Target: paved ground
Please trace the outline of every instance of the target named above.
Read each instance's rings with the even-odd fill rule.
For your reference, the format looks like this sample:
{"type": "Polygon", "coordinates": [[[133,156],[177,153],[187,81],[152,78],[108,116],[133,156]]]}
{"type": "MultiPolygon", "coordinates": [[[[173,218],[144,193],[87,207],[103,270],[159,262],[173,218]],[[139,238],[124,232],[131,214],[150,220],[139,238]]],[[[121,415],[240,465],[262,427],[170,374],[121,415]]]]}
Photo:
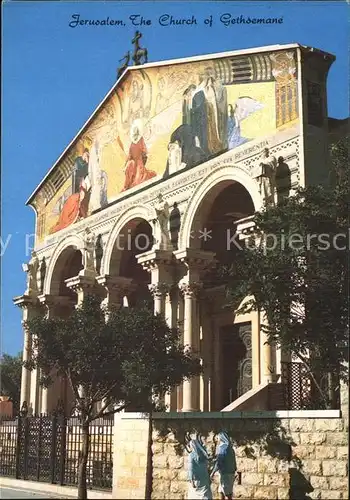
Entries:
{"type": "Polygon", "coordinates": [[[60,497],[46,494],[40,494],[40,493],[22,489],[7,488],[1,487],[0,490],[0,499],[42,499],[54,498],[59,499],[64,497],[60,497]]]}

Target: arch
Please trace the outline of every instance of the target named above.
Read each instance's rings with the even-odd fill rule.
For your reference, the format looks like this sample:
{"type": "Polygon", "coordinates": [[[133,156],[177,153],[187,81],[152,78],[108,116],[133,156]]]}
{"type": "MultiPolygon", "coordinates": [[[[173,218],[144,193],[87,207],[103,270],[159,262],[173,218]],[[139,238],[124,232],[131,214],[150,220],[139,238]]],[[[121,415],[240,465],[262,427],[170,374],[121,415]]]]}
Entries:
{"type": "Polygon", "coordinates": [[[156,214],[155,210],[151,207],[141,206],[143,205],[140,205],[129,208],[117,219],[108,237],[103,255],[101,266],[101,274],[109,275],[111,270],[110,267],[111,267],[112,257],[116,241],[119,235],[124,228],[131,222],[136,219],[140,219],[149,222],[156,218],[156,214]]]}
{"type": "Polygon", "coordinates": [[[53,290],[54,279],[53,279],[57,270],[57,265],[59,260],[67,250],[71,249],[80,250],[83,254],[84,242],[81,236],[74,234],[68,236],[59,243],[56,247],[53,253],[50,258],[44,282],[43,291],[44,294],[54,294],[55,291],[57,295],[57,290],[53,290]]]}
{"type": "Polygon", "coordinates": [[[191,244],[191,232],[193,228],[198,210],[201,204],[210,191],[215,197],[221,189],[218,185],[227,185],[231,182],[234,181],[242,185],[250,195],[256,212],[262,208],[262,200],[258,189],[258,185],[251,176],[239,167],[233,165],[220,167],[216,169],[205,177],[199,184],[194,191],[190,200],[186,211],[183,218],[183,222],[181,226],[179,238],[179,248],[188,248],[191,244]],[[217,191],[212,188],[217,188],[217,191]]]}

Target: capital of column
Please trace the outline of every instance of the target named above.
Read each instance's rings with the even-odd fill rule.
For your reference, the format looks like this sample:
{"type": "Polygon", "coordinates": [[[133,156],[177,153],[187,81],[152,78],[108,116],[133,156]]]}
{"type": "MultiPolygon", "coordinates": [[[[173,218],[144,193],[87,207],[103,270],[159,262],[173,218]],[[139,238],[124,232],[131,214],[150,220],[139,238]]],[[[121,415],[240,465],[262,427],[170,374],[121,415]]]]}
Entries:
{"type": "Polygon", "coordinates": [[[22,318],[21,323],[23,328],[26,330],[26,322],[30,319],[39,314],[40,314],[40,306],[38,302],[37,297],[33,297],[26,295],[21,295],[23,296],[18,296],[13,299],[14,304],[22,310],[22,318]]]}
{"type": "Polygon", "coordinates": [[[186,299],[187,298],[197,298],[200,293],[203,287],[203,284],[199,282],[185,282],[183,283],[179,283],[179,287],[180,291],[186,299]]]}
{"type": "Polygon", "coordinates": [[[140,254],[136,257],[139,264],[146,270],[150,272],[154,269],[162,267],[170,267],[173,263],[173,255],[172,251],[166,250],[151,250],[151,251],[140,254]]]}
{"type": "Polygon", "coordinates": [[[74,307],[75,303],[74,302],[71,298],[67,296],[63,296],[47,294],[43,294],[38,296],[38,299],[40,306],[46,309],[46,313],[48,313],[53,309],[57,307],[74,307]]]}
{"type": "Polygon", "coordinates": [[[133,291],[136,287],[132,279],[120,276],[101,275],[96,278],[97,283],[105,289],[109,295],[111,294],[115,294],[121,297],[133,291]]]}
{"type": "Polygon", "coordinates": [[[96,282],[94,277],[81,275],[79,275],[66,279],[65,283],[68,288],[77,293],[79,292],[92,293],[96,293],[96,282]]]}
{"type": "Polygon", "coordinates": [[[201,250],[189,248],[185,249],[174,251],[175,258],[181,263],[191,270],[202,271],[208,269],[212,267],[216,264],[215,256],[215,252],[201,250]]]}
{"type": "Polygon", "coordinates": [[[152,294],[154,298],[161,298],[166,296],[166,294],[170,293],[170,292],[172,288],[172,284],[165,283],[159,282],[161,283],[152,284],[148,285],[149,290],[151,294],[152,294]]]}

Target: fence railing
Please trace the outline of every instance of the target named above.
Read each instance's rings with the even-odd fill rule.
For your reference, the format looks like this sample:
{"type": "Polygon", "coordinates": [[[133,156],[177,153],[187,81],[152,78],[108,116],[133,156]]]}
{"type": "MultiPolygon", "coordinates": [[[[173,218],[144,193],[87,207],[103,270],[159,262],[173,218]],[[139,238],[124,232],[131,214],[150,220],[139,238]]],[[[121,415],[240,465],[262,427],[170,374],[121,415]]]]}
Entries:
{"type": "MultiPolygon", "coordinates": [[[[76,485],[78,481],[77,473],[81,440],[81,430],[78,418],[74,417],[67,418],[62,415],[19,416],[15,419],[0,418],[0,476],[10,476],[21,479],[48,482],[63,485],[76,485]]],[[[91,489],[112,489],[112,473],[113,465],[112,461],[113,443],[113,417],[95,420],[90,426],[90,447],[87,468],[87,486],[91,489]]]]}
{"type": "MultiPolygon", "coordinates": [[[[334,409],[339,408],[339,388],[335,383],[331,392],[328,387],[328,374],[323,374],[317,378],[317,382],[326,397],[322,397],[308,369],[303,363],[297,362],[281,362],[281,378],[284,388],[284,397],[286,409],[294,410],[305,410],[333,408],[334,409]],[[332,392],[331,397],[328,394],[332,392]]],[[[334,384],[334,375],[333,382],[334,384]]]]}

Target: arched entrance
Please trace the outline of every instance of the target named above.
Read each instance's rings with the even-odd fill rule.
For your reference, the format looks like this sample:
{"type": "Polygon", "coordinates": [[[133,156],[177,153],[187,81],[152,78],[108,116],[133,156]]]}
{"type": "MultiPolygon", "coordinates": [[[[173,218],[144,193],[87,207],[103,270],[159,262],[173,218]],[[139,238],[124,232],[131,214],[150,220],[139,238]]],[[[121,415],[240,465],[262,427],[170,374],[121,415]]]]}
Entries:
{"type": "Polygon", "coordinates": [[[239,240],[235,237],[237,222],[253,215],[255,211],[253,200],[247,189],[238,181],[226,179],[216,183],[203,195],[194,212],[191,227],[190,248],[211,252],[215,253],[216,265],[203,273],[201,277],[203,288],[199,304],[201,356],[203,360],[204,372],[201,382],[201,408],[219,411],[252,388],[254,383],[259,383],[255,373],[253,381],[253,361],[258,360],[259,354],[257,321],[253,314],[248,317],[235,317],[231,311],[225,308],[225,284],[219,269],[233,262],[239,250],[239,240]],[[253,337],[256,344],[253,347],[253,337]]]}
{"type": "Polygon", "coordinates": [[[123,304],[132,307],[143,302],[151,304],[152,298],[148,288],[150,281],[150,275],[137,261],[136,256],[152,249],[153,245],[153,233],[151,225],[145,220],[141,218],[134,218],[125,224],[116,237],[114,243],[109,264],[109,275],[113,277],[121,277],[129,280],[128,290],[123,299],[123,304]]]}
{"type": "MultiPolygon", "coordinates": [[[[43,295],[41,302],[46,308],[46,313],[50,316],[66,318],[71,314],[77,304],[77,295],[72,289],[67,286],[66,281],[70,278],[76,277],[83,268],[83,259],[81,250],[74,244],[70,244],[63,248],[60,253],[55,255],[55,259],[50,270],[50,278],[46,285],[46,290],[50,293],[43,295]]],[[[40,407],[44,413],[46,411],[50,412],[58,407],[63,408],[66,415],[70,415],[73,409],[74,396],[66,377],[56,377],[53,385],[46,389],[41,389],[41,396],[40,407]]]]}

